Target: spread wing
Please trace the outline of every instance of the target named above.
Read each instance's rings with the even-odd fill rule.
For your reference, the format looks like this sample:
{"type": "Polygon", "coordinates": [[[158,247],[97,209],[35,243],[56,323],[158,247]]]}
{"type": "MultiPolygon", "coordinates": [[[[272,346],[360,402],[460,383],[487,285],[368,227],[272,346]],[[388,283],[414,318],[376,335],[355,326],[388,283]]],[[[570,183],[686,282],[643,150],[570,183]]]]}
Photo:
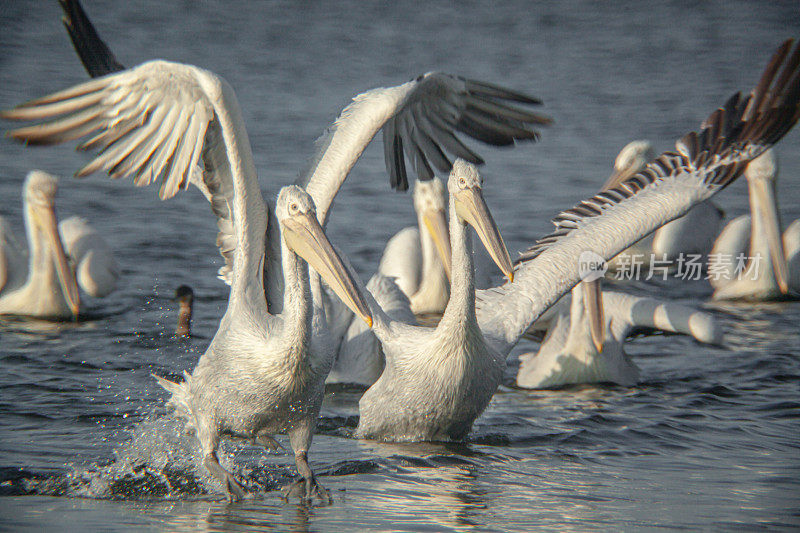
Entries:
{"type": "Polygon", "coordinates": [[[514,283],[479,292],[477,307],[481,328],[488,337],[502,347],[512,346],[534,320],[581,279],[581,254],[589,253],[607,260],[667,222],[684,214],[694,205],[711,197],[737,178],[749,162],[782,138],[794,125],[800,116],[800,51],[791,40],[785,42],[773,56],[755,89],[746,98],[737,93],[703,122],[699,131],[686,134],[676,144],[676,151],[664,153],[639,172],[617,186],[596,195],[559,214],[554,220],[555,232],[539,241],[519,258],[514,283]]]}
{"type": "Polygon", "coordinates": [[[541,103],[537,99],[503,87],[433,71],[397,87],[374,89],[356,96],[317,142],[317,147],[308,169],[296,182],[313,196],[321,223],[325,221],[334,198],[349,172],[373,137],[382,129],[386,164],[392,187],[399,190],[408,189],[408,174],[405,160],[409,159],[419,180],[430,180],[434,175],[434,168],[441,172],[449,172],[452,166],[451,157],[459,157],[479,165],[483,160],[457,137],[458,132],[491,145],[500,146],[512,145],[517,141],[536,140],[539,134],[533,127],[549,124],[551,119],[530,110],[541,103]]]}
{"type": "Polygon", "coordinates": [[[2,113],[2,118],[37,122],[8,132],[9,137],[30,144],[55,144],[83,138],[78,149],[97,151],[96,157],[75,174],[82,177],[100,170],[115,178],[131,176],[138,187],[160,182],[159,196],[163,199],[170,198],[192,183],[199,187],[210,201],[218,220],[219,233],[217,242],[226,264],[220,269],[220,276],[231,284],[238,275],[252,275],[259,268],[248,263],[263,260],[263,244],[266,231],[266,208],[259,189],[249,142],[234,93],[225,81],[211,73],[192,66],[162,61],[153,61],[125,71],[92,80],[55,94],[34,100],[2,113]],[[260,246],[262,257],[236,259],[237,250],[256,248],[260,246]]]}

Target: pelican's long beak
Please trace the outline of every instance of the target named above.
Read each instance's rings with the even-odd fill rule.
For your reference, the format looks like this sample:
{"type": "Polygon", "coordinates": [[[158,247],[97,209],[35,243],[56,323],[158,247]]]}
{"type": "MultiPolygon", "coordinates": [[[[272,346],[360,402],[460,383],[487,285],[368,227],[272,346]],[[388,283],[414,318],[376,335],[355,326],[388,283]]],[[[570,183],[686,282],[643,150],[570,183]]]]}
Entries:
{"type": "Polygon", "coordinates": [[[452,252],[446,215],[444,209],[428,209],[423,214],[423,221],[434,242],[436,248],[444,267],[448,279],[451,279],[452,252]]]}
{"type": "Polygon", "coordinates": [[[37,207],[34,212],[36,218],[41,226],[43,232],[50,243],[55,254],[56,268],[63,293],[74,317],[77,318],[79,313],[80,300],[75,273],[70,267],[58,230],[55,210],[51,207],[46,208],[42,207],[37,207]]]}
{"type": "Polygon", "coordinates": [[[754,180],[752,192],[755,196],[754,209],[754,216],[758,217],[763,225],[768,247],[778,286],[782,294],[786,294],[788,290],[788,268],[783,243],[780,232],[780,223],[772,183],[766,180],[754,180]]]}
{"type": "Polygon", "coordinates": [[[283,221],[284,230],[283,237],[289,248],[309,263],[322,277],[340,298],[354,313],[362,318],[371,329],[373,322],[372,316],[364,298],[358,289],[356,284],[326,236],[314,213],[310,212],[302,214],[291,216],[283,221]]]}
{"type": "Polygon", "coordinates": [[[475,187],[462,190],[454,195],[455,208],[459,216],[473,226],[490,255],[502,272],[508,277],[509,281],[513,282],[514,275],[512,263],[506,246],[483,198],[480,188],[475,187]]]}
{"type": "Polygon", "coordinates": [[[602,284],[600,280],[586,281],[582,282],[585,306],[589,323],[592,342],[599,353],[602,353],[605,334],[605,328],[604,311],[602,295],[602,284]]]}

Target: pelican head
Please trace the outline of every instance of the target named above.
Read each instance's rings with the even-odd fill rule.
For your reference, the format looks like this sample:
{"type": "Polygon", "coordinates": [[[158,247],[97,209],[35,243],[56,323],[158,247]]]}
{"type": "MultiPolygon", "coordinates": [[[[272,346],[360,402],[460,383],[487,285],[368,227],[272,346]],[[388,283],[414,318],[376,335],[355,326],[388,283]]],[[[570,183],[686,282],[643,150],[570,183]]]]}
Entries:
{"type": "Polygon", "coordinates": [[[357,288],[355,282],[326,236],[318,221],[314,201],[307,192],[298,186],[293,185],[282,188],[278,196],[276,207],[276,216],[281,228],[281,234],[289,250],[301,257],[318,272],[344,303],[357,315],[358,315],[372,328],[372,316],[364,298],[357,288]]]}
{"type": "Polygon", "coordinates": [[[753,215],[753,233],[751,239],[766,239],[777,283],[781,293],[786,294],[788,290],[788,270],[784,248],[780,232],[780,223],[775,194],[778,161],[771,148],[749,163],[745,170],[745,175],[750,193],[751,210],[753,215]]]}
{"type": "Polygon", "coordinates": [[[460,222],[464,224],[469,224],[474,228],[493,260],[504,274],[513,282],[513,267],[506,246],[482,196],[482,181],[476,167],[466,161],[459,159],[454,163],[448,182],[448,189],[460,222]]]}
{"type": "Polygon", "coordinates": [[[56,268],[63,294],[74,316],[78,315],[80,302],[76,278],[74,273],[69,264],[58,230],[58,225],[55,210],[55,197],[58,186],[58,178],[42,171],[34,170],[27,175],[24,187],[24,201],[31,222],[34,235],[32,245],[37,242],[39,235],[44,235],[52,250],[54,256],[56,268]]]}
{"type": "Polygon", "coordinates": [[[452,259],[451,249],[446,212],[447,192],[443,183],[437,176],[428,181],[416,180],[414,187],[413,196],[414,208],[432,238],[447,275],[450,279],[452,259]]]}
{"type": "Polygon", "coordinates": [[[602,188],[604,190],[610,189],[616,187],[646,166],[655,156],[652,144],[646,140],[636,140],[627,144],[620,152],[615,160],[614,167],[614,171],[602,188]]]}

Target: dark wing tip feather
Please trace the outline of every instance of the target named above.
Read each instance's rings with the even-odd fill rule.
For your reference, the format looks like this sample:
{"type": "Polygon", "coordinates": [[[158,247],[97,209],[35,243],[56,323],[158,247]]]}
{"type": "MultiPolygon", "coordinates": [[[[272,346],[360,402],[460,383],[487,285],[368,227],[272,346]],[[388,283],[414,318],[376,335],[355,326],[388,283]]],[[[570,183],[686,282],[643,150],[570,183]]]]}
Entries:
{"type": "Polygon", "coordinates": [[[540,133],[533,127],[550,125],[553,119],[524,107],[541,105],[541,99],[491,83],[434,73],[416,78],[418,84],[432,83],[434,103],[412,96],[398,113],[384,125],[384,154],[392,188],[405,191],[408,187],[405,158],[409,160],[418,179],[424,181],[434,178],[433,168],[440,172],[450,172],[452,163],[447,154],[462,158],[476,164],[483,164],[483,159],[462,143],[455,134],[456,131],[486,144],[494,146],[512,146],[517,142],[538,140],[540,133]]]}
{"type": "Polygon", "coordinates": [[[79,0],[58,0],[64,12],[62,21],[69,35],[75,50],[85,68],[91,77],[98,77],[126,69],[117,60],[106,44],[99,36],[96,30],[80,4],[79,0]]]}
{"type": "Polygon", "coordinates": [[[705,171],[699,177],[705,185],[716,192],[728,185],[743,173],[748,163],[776,142],[794,126],[800,117],[800,46],[794,46],[794,39],[789,39],[783,43],[773,55],[753,91],[744,99],[739,92],[733,95],[723,105],[701,123],[700,131],[687,133],[675,144],[679,152],[665,152],[641,171],[614,188],[603,192],[561,213],[553,219],[556,229],[553,233],[542,238],[517,258],[515,265],[533,260],[562,237],[577,227],[578,221],[597,216],[605,206],[613,206],[631,197],[655,181],[683,172],[701,169],[705,171]]]}

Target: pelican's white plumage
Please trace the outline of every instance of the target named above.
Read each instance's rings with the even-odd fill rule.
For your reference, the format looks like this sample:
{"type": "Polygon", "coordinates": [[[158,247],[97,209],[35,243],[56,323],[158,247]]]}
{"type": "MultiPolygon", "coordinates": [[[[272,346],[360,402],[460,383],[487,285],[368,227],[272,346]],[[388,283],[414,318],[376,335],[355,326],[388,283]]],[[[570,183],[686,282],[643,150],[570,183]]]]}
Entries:
{"type": "Polygon", "coordinates": [[[221,437],[227,434],[255,439],[271,444],[271,433],[283,431],[289,434],[306,499],[316,491],[324,498],[328,494],[317,484],[306,459],[321,402],[325,379],[334,357],[321,312],[312,310],[311,291],[321,292],[317,277],[310,283],[307,265],[297,255],[312,263],[338,295],[364,320],[371,321],[365,302],[322,232],[311,197],[298,186],[285,187],[279,196],[269,246],[275,252],[265,266],[268,209],[261,197],[249,142],[234,93],[224,80],[200,68],[156,60],[118,74],[99,78],[4,113],[7,118],[36,120],[56,117],[50,122],[18,129],[10,135],[31,142],[52,143],[93,135],[81,146],[100,149],[102,153],[77,173],[82,176],[101,169],[117,177],[132,175],[137,185],[146,185],[162,177],[160,196],[168,199],[190,183],[197,183],[210,200],[220,228],[218,243],[226,262],[219,274],[231,284],[228,307],[213,340],[193,372],[180,384],[158,379],[173,395],[169,402],[198,436],[208,470],[226,486],[231,498],[243,496],[243,489],[232,475],[221,467],[215,454],[221,437]],[[264,282],[274,289],[268,310],[264,282]]]}
{"type": "MultiPolygon", "coordinates": [[[[665,224],[651,235],[634,244],[611,261],[612,267],[617,267],[624,261],[630,262],[630,257],[636,257],[638,262],[646,266],[650,263],[651,259],[673,261],[677,260],[680,255],[700,255],[704,257],[709,253],[719,232],[724,212],[711,201],[699,203],[683,216],[665,224]]],[[[615,187],[644,168],[655,157],[652,145],[648,140],[636,140],[627,144],[616,157],[613,171],[603,188],[615,187]]]]}
{"type": "Polygon", "coordinates": [[[797,238],[796,229],[789,230],[781,237],[780,217],[775,192],[778,165],[777,158],[771,149],[748,164],[745,174],[748,184],[751,214],[738,217],[730,222],[719,236],[709,257],[709,279],[715,291],[712,298],[719,300],[745,299],[750,300],[766,300],[784,297],[789,291],[800,292],[800,286],[795,282],[800,274],[792,269],[798,269],[796,258],[797,238]]]}
{"type": "MultiPolygon", "coordinates": [[[[102,268],[81,270],[83,256],[79,257],[71,239],[64,244],[64,231],[59,232],[55,207],[55,199],[58,183],[58,178],[45,172],[36,170],[29,173],[23,187],[23,206],[29,251],[25,251],[14,237],[8,223],[0,217],[0,314],[12,314],[51,319],[66,319],[78,316],[80,302],[76,273],[69,261],[68,254],[72,256],[73,262],[82,274],[79,278],[85,291],[94,296],[104,296],[114,289],[116,281],[116,269],[107,246],[95,232],[98,247],[104,249],[95,262],[110,264],[115,267],[110,271],[111,277],[101,278],[105,272],[102,268]],[[104,291],[94,291],[95,284],[103,285],[104,291]]],[[[70,237],[71,221],[62,221],[62,228],[67,227],[66,236],[70,237]]],[[[88,231],[93,231],[84,220],[83,227],[88,231]]]]}
{"type": "Polygon", "coordinates": [[[115,290],[119,276],[119,268],[108,245],[96,229],[83,218],[74,216],[59,223],[59,231],[66,250],[73,263],[78,284],[84,292],[94,297],[102,297],[106,296],[115,290]]]}
{"type": "Polygon", "coordinates": [[[449,227],[452,250],[451,288],[450,297],[441,320],[435,328],[412,325],[390,318],[377,306],[373,307],[374,331],[381,343],[386,358],[384,370],[379,379],[368,389],[359,402],[360,417],[356,435],[363,438],[409,441],[424,440],[458,440],[466,436],[473,422],[487,406],[501,380],[505,366],[505,356],[486,343],[476,321],[472,241],[467,225],[473,225],[501,269],[509,275],[512,266],[507,251],[482,199],[480,178],[475,167],[461,160],[456,160],[448,182],[448,190],[450,194],[449,227]]]}
{"type": "Polygon", "coordinates": [[[624,343],[628,335],[636,328],[644,328],[690,335],[700,342],[717,343],[721,341],[722,332],[712,315],[678,304],[611,291],[603,291],[602,298],[605,333],[602,351],[598,351],[593,342],[583,291],[579,286],[572,290],[571,303],[563,299],[554,307],[558,307],[557,316],[553,319],[538,352],[520,354],[520,365],[516,380],[517,385],[526,388],[550,388],[570,384],[608,382],[626,386],[635,385],[639,379],[639,369],[624,351],[624,343]]]}
{"type": "Polygon", "coordinates": [[[413,201],[418,223],[416,227],[407,227],[396,234],[388,241],[381,258],[378,270],[383,275],[394,278],[397,284],[410,300],[411,309],[415,314],[440,313],[445,309],[449,296],[449,276],[451,253],[446,214],[447,206],[447,192],[443,183],[437,177],[427,181],[416,180],[414,187],[413,201]]]}

